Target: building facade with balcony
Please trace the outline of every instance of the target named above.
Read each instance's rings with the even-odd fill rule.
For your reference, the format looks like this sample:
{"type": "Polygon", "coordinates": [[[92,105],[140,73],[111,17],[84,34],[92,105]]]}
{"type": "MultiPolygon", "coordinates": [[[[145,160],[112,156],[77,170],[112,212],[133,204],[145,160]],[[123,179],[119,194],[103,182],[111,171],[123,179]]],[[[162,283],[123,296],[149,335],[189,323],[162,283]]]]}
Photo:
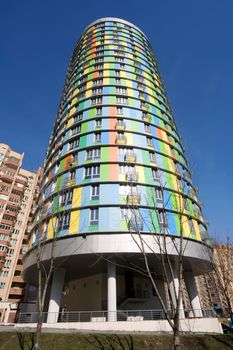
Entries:
{"type": "Polygon", "coordinates": [[[187,289],[194,312],[195,316],[200,316],[201,312],[194,276],[208,269],[209,257],[206,253],[207,227],[192,179],[190,169],[152,49],[148,40],[141,30],[129,22],[114,18],[104,18],[96,21],[86,28],[74,50],[69,66],[59,109],[52,133],[44,166],[44,174],[42,183],[41,200],[30,241],[30,249],[25,258],[24,271],[26,282],[37,285],[37,272],[34,252],[39,240],[43,240],[45,251],[43,258],[44,266],[49,266],[52,249],[57,266],[53,278],[46,309],[57,321],[59,311],[108,310],[108,320],[114,320],[116,310],[120,308],[160,308],[159,302],[149,280],[126,266],[143,266],[138,240],[139,231],[146,243],[145,251],[151,259],[152,268],[160,282],[159,287],[165,301],[167,292],[158,268],[152,257],[160,254],[155,237],[164,236],[168,253],[174,266],[173,280],[177,287],[177,252],[173,245],[179,244],[181,234],[185,241],[184,262],[187,289]]]}
{"type": "Polygon", "coordinates": [[[12,150],[8,145],[0,144],[0,301],[0,322],[13,322],[18,307],[18,303],[22,300],[24,291],[25,284],[21,275],[23,263],[22,260],[27,249],[28,239],[27,225],[30,215],[31,206],[37,183],[38,174],[22,169],[23,154],[18,153],[12,150]]]}

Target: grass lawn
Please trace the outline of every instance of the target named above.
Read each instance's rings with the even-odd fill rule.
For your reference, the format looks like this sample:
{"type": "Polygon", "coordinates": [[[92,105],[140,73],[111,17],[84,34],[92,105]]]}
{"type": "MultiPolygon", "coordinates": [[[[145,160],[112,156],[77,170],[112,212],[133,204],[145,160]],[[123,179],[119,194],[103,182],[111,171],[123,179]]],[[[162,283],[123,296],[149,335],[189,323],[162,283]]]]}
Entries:
{"type": "MultiPolygon", "coordinates": [[[[141,335],[91,334],[69,333],[71,334],[53,333],[42,333],[42,350],[95,350],[93,349],[107,350],[170,350],[172,343],[172,336],[168,335],[141,335]]],[[[181,341],[183,350],[202,350],[206,349],[215,350],[222,350],[233,349],[233,336],[229,335],[211,335],[183,335],[181,341]]],[[[0,350],[32,350],[31,346],[32,334],[30,333],[0,332],[0,350]]]]}

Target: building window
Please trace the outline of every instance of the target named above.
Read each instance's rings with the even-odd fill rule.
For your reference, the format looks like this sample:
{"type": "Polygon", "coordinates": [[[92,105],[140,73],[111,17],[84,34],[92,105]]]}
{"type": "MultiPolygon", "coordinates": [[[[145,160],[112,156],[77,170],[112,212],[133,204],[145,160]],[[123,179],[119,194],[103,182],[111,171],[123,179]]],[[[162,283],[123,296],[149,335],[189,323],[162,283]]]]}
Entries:
{"type": "Polygon", "coordinates": [[[91,208],[90,211],[90,225],[98,225],[99,221],[99,208],[91,208]]]}
{"type": "Polygon", "coordinates": [[[147,137],[147,144],[149,147],[153,147],[153,142],[152,138],[147,137]]]}
{"type": "Polygon", "coordinates": [[[60,196],[61,205],[67,205],[72,203],[73,195],[73,190],[67,190],[69,191],[64,191],[60,196]]]}
{"type": "Polygon", "coordinates": [[[117,114],[119,115],[123,115],[123,107],[117,107],[117,114]]]}
{"type": "Polygon", "coordinates": [[[101,86],[100,88],[96,88],[92,89],[92,93],[93,95],[102,94],[103,90],[101,86]]]}
{"type": "Polygon", "coordinates": [[[150,126],[149,124],[144,124],[145,130],[146,131],[144,132],[151,133],[150,126]]]}
{"type": "Polygon", "coordinates": [[[57,223],[58,227],[57,225],[57,231],[65,230],[69,228],[70,220],[70,212],[66,213],[64,213],[59,216],[57,220],[58,220],[57,222],[58,224],[57,223]]]}
{"type": "Polygon", "coordinates": [[[152,174],[153,180],[159,180],[159,173],[158,169],[152,169],[152,174]]]}
{"type": "Polygon", "coordinates": [[[120,75],[120,70],[116,70],[115,73],[115,75],[119,77],[120,75]]]}
{"type": "Polygon", "coordinates": [[[97,107],[96,110],[96,115],[102,115],[102,107],[97,107]]]}
{"type": "Polygon", "coordinates": [[[116,93],[122,94],[126,94],[127,92],[127,88],[121,87],[116,87],[116,93]]]}
{"type": "Polygon", "coordinates": [[[154,152],[149,152],[150,161],[155,163],[156,161],[156,156],[154,152]]]}
{"type": "Polygon", "coordinates": [[[75,135],[80,133],[81,129],[81,125],[79,125],[77,126],[72,129],[71,130],[72,135],[75,135]]]}
{"type": "Polygon", "coordinates": [[[117,96],[116,99],[116,103],[123,104],[128,104],[128,98],[126,97],[121,96],[117,96]]]}
{"type": "Polygon", "coordinates": [[[98,104],[102,104],[102,97],[96,97],[91,99],[91,104],[93,105],[98,104]]]}
{"type": "Polygon", "coordinates": [[[82,120],[83,116],[83,113],[78,113],[74,118],[74,123],[75,123],[82,120]]]}
{"type": "Polygon", "coordinates": [[[102,119],[100,118],[98,119],[96,119],[95,122],[95,128],[101,128],[102,126],[102,119]]]}
{"type": "Polygon", "coordinates": [[[121,79],[120,78],[116,78],[115,80],[116,84],[121,84],[121,79]]]}
{"type": "Polygon", "coordinates": [[[91,200],[99,200],[99,185],[94,185],[92,186],[91,187],[91,200]]]}
{"type": "Polygon", "coordinates": [[[101,142],[101,134],[102,133],[98,132],[94,134],[94,142],[101,142]]]}
{"type": "Polygon", "coordinates": [[[159,188],[155,188],[155,194],[156,200],[163,201],[163,193],[161,189],[159,188]]]}
{"type": "Polygon", "coordinates": [[[0,283],[0,289],[4,289],[5,287],[5,283],[1,282],[0,283]]]}
{"type": "Polygon", "coordinates": [[[167,225],[167,221],[166,214],[164,211],[160,210],[158,212],[157,210],[159,224],[163,226],[166,226],[167,225]]]}
{"type": "Polygon", "coordinates": [[[75,148],[79,146],[79,138],[78,138],[74,140],[69,143],[69,148],[70,150],[75,148]]]}
{"type": "Polygon", "coordinates": [[[103,83],[103,79],[97,79],[93,80],[93,86],[102,85],[103,83]]]}
{"type": "Polygon", "coordinates": [[[92,178],[98,178],[100,175],[100,166],[98,165],[94,166],[85,167],[84,172],[84,177],[85,179],[92,178]]]}
{"type": "Polygon", "coordinates": [[[100,158],[100,148],[92,148],[94,149],[90,149],[86,151],[86,158],[87,160],[98,159],[100,158]]]}

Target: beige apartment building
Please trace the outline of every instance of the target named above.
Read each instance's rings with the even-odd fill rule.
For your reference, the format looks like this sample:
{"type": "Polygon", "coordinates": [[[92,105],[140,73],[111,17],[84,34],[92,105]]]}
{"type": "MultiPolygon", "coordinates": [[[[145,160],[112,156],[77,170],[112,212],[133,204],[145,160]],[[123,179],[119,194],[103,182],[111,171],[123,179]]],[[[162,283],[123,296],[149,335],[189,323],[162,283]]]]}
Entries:
{"type": "Polygon", "coordinates": [[[37,183],[41,173],[40,168],[36,173],[22,169],[23,154],[13,151],[8,145],[0,144],[0,322],[13,322],[18,308],[18,304],[22,299],[24,292],[24,288],[25,284],[21,276],[22,268],[22,258],[27,249],[28,235],[30,227],[30,223],[33,213],[32,203],[37,190],[37,183]]]}

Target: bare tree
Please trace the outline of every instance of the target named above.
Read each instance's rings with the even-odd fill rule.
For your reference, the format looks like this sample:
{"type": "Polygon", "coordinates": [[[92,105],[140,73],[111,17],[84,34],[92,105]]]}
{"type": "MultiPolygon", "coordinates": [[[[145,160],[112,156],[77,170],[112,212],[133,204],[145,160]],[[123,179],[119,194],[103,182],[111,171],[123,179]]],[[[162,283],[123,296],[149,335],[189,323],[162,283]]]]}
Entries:
{"type": "Polygon", "coordinates": [[[213,278],[214,278],[220,293],[219,293],[222,298],[225,302],[226,307],[228,316],[232,316],[233,300],[233,246],[231,241],[228,236],[225,243],[220,243],[214,242],[213,247],[213,252],[214,252],[213,256],[214,258],[212,262],[213,264],[213,278]]]}
{"type": "MultiPolygon", "coordinates": [[[[125,201],[127,209],[127,214],[125,217],[129,231],[134,241],[142,255],[144,263],[144,268],[131,263],[121,265],[136,271],[149,278],[160,303],[166,319],[173,331],[173,348],[177,350],[180,349],[180,320],[184,313],[182,303],[183,258],[187,243],[184,239],[184,231],[183,226],[185,222],[190,221],[188,216],[185,213],[185,199],[183,188],[181,188],[181,193],[177,191],[171,194],[165,203],[163,192],[163,188],[160,183],[160,179],[158,179],[158,186],[151,188],[148,199],[148,192],[146,197],[147,205],[150,209],[148,217],[148,221],[141,213],[138,198],[142,195],[137,192],[137,188],[134,183],[129,181],[130,192],[126,196],[125,201]],[[166,217],[166,210],[169,199],[176,203],[176,208],[179,219],[179,237],[169,235],[168,228],[168,223],[166,217]],[[169,298],[170,309],[165,301],[161,292],[160,292],[154,268],[155,263],[160,268],[165,286],[166,286],[169,298]],[[150,245],[146,235],[142,231],[143,226],[152,234],[149,236],[153,238],[154,244],[150,245]],[[160,207],[158,210],[156,195],[157,190],[160,203],[160,207]],[[171,255],[172,249],[175,253],[175,257],[171,255]],[[156,220],[160,224],[156,225],[156,220]]],[[[131,174],[132,180],[134,180],[135,174],[131,174]]]]}

